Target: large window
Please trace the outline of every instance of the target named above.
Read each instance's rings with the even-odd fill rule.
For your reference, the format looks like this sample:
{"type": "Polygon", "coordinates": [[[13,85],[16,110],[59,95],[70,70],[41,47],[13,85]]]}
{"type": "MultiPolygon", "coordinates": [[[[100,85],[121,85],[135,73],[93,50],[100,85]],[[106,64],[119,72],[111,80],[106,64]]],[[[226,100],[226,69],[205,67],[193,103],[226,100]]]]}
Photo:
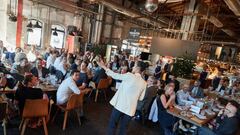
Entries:
{"type": "Polygon", "coordinates": [[[41,46],[42,32],[42,22],[39,21],[34,19],[30,19],[28,22],[28,26],[30,25],[33,27],[27,27],[27,32],[28,30],[27,37],[27,44],[32,45],[37,45],[39,47],[41,46]]]}
{"type": "Polygon", "coordinates": [[[65,28],[59,25],[52,25],[51,28],[51,34],[52,32],[51,36],[51,40],[50,45],[55,48],[63,48],[64,46],[65,32],[65,28]]]}

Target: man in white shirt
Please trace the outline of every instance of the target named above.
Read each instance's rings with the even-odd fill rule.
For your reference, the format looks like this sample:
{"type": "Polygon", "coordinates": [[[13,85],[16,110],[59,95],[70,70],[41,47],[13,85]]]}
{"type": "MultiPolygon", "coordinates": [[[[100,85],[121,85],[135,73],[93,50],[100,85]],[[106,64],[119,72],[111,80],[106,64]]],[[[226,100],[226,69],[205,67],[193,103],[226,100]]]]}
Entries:
{"type": "Polygon", "coordinates": [[[141,61],[136,62],[135,65],[132,70],[132,73],[129,72],[125,74],[114,73],[113,71],[106,67],[103,61],[101,61],[97,64],[105,70],[107,75],[112,77],[112,78],[117,80],[121,80],[122,82],[120,85],[118,90],[110,102],[110,104],[114,106],[111,116],[108,128],[108,135],[112,135],[116,133],[115,132],[118,122],[120,121],[120,129],[119,134],[121,135],[125,135],[127,130],[128,125],[131,119],[135,114],[137,106],[138,100],[143,100],[145,93],[147,84],[143,78],[142,79],[141,74],[145,69],[145,65],[146,64],[141,61]]]}
{"type": "Polygon", "coordinates": [[[76,70],[74,70],[71,72],[71,76],[64,80],[60,85],[57,91],[57,104],[63,104],[67,103],[67,102],[69,98],[73,93],[78,94],[80,94],[80,89],[77,87],[76,82],[79,79],[80,75],[80,71],[76,70]]]}
{"type": "Polygon", "coordinates": [[[57,55],[57,51],[51,51],[49,56],[48,56],[46,64],[46,68],[48,69],[52,66],[54,65],[54,61],[55,61],[57,55]]]}
{"type": "Polygon", "coordinates": [[[193,104],[193,102],[197,101],[193,98],[191,96],[189,93],[189,85],[188,84],[184,84],[182,90],[179,90],[177,93],[177,99],[178,105],[184,106],[187,105],[193,104]]]}

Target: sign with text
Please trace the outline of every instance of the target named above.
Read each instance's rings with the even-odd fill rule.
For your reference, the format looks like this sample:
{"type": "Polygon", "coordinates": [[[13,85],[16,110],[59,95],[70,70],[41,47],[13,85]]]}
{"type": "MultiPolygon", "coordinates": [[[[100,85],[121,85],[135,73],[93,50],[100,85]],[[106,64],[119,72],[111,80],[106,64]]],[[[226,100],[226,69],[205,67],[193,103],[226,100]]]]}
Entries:
{"type": "Polygon", "coordinates": [[[140,38],[141,30],[140,28],[130,28],[129,33],[129,38],[128,36],[129,40],[133,41],[136,41],[140,38]]]}

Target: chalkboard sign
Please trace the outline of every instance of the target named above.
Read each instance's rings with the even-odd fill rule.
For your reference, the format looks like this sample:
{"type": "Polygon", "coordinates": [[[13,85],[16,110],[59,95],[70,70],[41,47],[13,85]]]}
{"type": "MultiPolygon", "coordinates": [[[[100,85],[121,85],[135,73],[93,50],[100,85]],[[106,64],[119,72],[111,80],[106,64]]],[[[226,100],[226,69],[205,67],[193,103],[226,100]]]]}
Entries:
{"type": "Polygon", "coordinates": [[[139,28],[130,28],[129,33],[129,37],[128,37],[130,41],[138,41],[139,37],[140,39],[141,29],[139,28]]]}

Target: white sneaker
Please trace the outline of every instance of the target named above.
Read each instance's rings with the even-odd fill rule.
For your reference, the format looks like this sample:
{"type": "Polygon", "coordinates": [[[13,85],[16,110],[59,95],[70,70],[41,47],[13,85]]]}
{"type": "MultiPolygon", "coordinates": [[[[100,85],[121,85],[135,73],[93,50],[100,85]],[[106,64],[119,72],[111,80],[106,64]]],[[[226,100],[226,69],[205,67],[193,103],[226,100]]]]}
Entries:
{"type": "Polygon", "coordinates": [[[197,129],[197,126],[194,125],[190,128],[193,129],[195,129],[193,130],[197,129]]]}
{"type": "Polygon", "coordinates": [[[187,132],[189,130],[187,129],[182,125],[179,125],[179,129],[183,130],[181,131],[187,132]]]}

